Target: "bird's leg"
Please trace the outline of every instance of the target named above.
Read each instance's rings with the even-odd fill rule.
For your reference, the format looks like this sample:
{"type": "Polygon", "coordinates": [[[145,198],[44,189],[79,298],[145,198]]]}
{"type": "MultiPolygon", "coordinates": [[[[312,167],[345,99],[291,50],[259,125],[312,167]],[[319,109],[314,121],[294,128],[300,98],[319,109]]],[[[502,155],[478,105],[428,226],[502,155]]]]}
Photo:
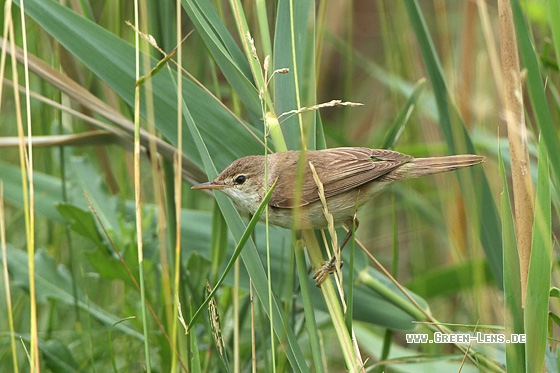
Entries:
{"type": "MultiPolygon", "coordinates": [[[[324,262],[320,269],[317,271],[313,277],[316,281],[316,286],[319,287],[322,283],[327,278],[329,274],[334,273],[337,269],[336,264],[337,256],[338,256],[336,252],[329,260],[324,262]]],[[[358,229],[359,225],[359,221],[355,216],[344,223],[349,229],[349,230],[338,250],[338,254],[339,254],[352,237],[353,233],[358,229]]],[[[342,267],[343,262],[341,262],[342,267]]]]}

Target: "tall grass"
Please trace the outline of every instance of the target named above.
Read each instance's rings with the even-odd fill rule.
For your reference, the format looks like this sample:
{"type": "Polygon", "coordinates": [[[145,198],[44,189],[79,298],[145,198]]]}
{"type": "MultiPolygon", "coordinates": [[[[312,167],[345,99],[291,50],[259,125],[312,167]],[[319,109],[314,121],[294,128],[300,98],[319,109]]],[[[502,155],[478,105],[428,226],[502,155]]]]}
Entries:
{"type": "Polygon", "coordinates": [[[30,0],[3,8],[0,104],[0,211],[4,287],[0,287],[1,366],[7,371],[416,371],[558,371],[556,348],[558,315],[555,255],[560,167],[557,125],[560,101],[557,89],[560,35],[556,24],[560,9],[556,1],[449,2],[441,1],[367,2],[255,1],[208,2],[185,0],[178,3],[145,1],[134,3],[84,2],[72,9],[51,0],[30,0]],[[189,185],[210,179],[239,156],[292,149],[312,149],[339,146],[385,147],[418,156],[471,153],[486,155],[484,166],[397,184],[359,211],[360,227],[343,258],[342,276],[317,289],[312,278],[313,268],[328,257],[325,250],[335,238],[333,232],[291,232],[241,216],[227,196],[190,191],[189,185]],[[525,334],[528,343],[409,343],[406,334],[477,334],[525,334]],[[318,105],[335,99],[365,104],[361,107],[318,105]]]}

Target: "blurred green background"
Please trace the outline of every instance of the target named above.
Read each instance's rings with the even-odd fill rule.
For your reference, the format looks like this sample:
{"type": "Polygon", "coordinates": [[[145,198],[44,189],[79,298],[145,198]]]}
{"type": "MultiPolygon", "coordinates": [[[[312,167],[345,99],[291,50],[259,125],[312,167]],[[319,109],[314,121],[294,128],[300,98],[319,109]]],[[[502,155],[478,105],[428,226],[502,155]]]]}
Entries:
{"type": "MultiPolygon", "coordinates": [[[[419,157],[473,152],[487,157],[481,167],[397,183],[359,211],[360,227],[355,236],[419,302],[418,313],[428,310],[431,320],[356,280],[364,271],[380,281],[380,287],[415,308],[357,247],[345,253],[345,297],[351,308],[344,321],[353,329],[367,371],[531,371],[556,371],[557,304],[555,247],[558,228],[558,120],[560,109],[558,62],[560,8],[555,0],[511,1],[518,42],[511,50],[521,56],[521,83],[530,172],[537,202],[532,243],[537,251],[529,293],[536,311],[524,316],[520,304],[518,261],[512,224],[510,157],[503,102],[503,79],[517,79],[501,71],[499,3],[490,2],[424,1],[182,1],[179,21],[175,2],[140,1],[138,28],[168,54],[192,31],[170,62],[152,70],[165,56],[144,38],[140,38],[140,106],[135,105],[135,29],[124,21],[135,22],[134,2],[102,1],[25,1],[25,25],[17,1],[0,21],[3,33],[0,132],[0,178],[3,190],[4,280],[0,292],[0,331],[0,365],[11,371],[27,371],[34,362],[46,371],[288,371],[354,371],[345,360],[320,291],[296,273],[296,234],[271,226],[269,239],[261,223],[215,297],[219,326],[205,307],[187,335],[180,321],[179,308],[187,325],[204,301],[207,280],[213,288],[241,237],[247,217],[239,217],[226,197],[189,190],[192,183],[205,181],[240,156],[265,153],[266,113],[279,115],[283,137],[290,149],[354,146],[392,149],[419,157]],[[446,332],[527,333],[537,347],[475,344],[468,349],[446,344],[407,344],[405,333],[433,333],[436,329],[412,321],[447,322],[446,332]],[[18,132],[19,115],[23,134],[31,127],[37,146],[32,147],[34,215],[24,200],[18,132]],[[142,192],[143,274],[139,268],[134,188],[142,192]],[[141,183],[134,185],[133,154],[135,122],[142,128],[141,183]],[[30,92],[14,96],[13,80],[25,89],[24,59],[6,44],[7,39],[27,48],[30,92]],[[358,107],[333,106],[282,117],[281,113],[337,99],[364,104],[358,107]],[[174,179],[174,154],[182,146],[184,183],[180,191],[174,179]],[[30,296],[29,267],[34,265],[35,299],[30,296]],[[247,30],[253,39],[257,58],[252,55],[247,30]],[[176,61],[184,68],[179,82],[176,61]],[[272,73],[289,67],[288,74],[272,73]],[[135,107],[142,116],[135,121],[135,107]]],[[[270,150],[282,147],[275,136],[266,138],[270,150]]]]}

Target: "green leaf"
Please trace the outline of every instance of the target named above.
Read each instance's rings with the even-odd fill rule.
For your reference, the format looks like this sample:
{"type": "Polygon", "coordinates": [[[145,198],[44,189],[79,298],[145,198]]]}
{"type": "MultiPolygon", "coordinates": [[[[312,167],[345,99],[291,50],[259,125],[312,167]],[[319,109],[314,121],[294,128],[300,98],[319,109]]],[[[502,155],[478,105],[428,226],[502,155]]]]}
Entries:
{"type": "Polygon", "coordinates": [[[423,79],[416,84],[412,93],[403,107],[389,128],[381,147],[384,149],[393,149],[398,141],[406,126],[411,115],[415,109],[419,100],[419,98],[425,87],[425,80],[423,79]]]}
{"type": "MultiPolygon", "coordinates": [[[[316,105],[315,56],[315,23],[314,2],[307,0],[296,1],[288,0],[279,0],[277,8],[277,16],[275,29],[273,63],[274,69],[289,68],[289,73],[276,76],[274,82],[274,104],[277,115],[296,109],[316,105]]],[[[322,126],[318,120],[319,116],[315,110],[303,114],[291,116],[287,119],[280,118],[281,127],[289,149],[318,149],[326,147],[322,126]],[[306,138],[306,144],[302,144],[302,138],[306,138]]]]}
{"type": "MultiPolygon", "coordinates": [[[[82,290],[78,290],[78,299],[74,299],[72,288],[72,280],[70,275],[65,267],[56,264],[52,257],[42,250],[37,250],[35,257],[35,270],[34,274],[36,289],[37,300],[40,302],[45,302],[49,299],[55,299],[69,306],[76,304],[83,311],[88,313],[102,323],[109,326],[115,323],[120,319],[94,304],[91,300],[87,300],[82,290]]],[[[27,255],[24,251],[18,250],[8,246],[8,269],[13,279],[15,285],[29,291],[29,277],[27,255]]],[[[123,324],[117,324],[116,329],[132,337],[143,340],[144,336],[135,330],[123,324]]]]}
{"type": "MultiPolygon", "coordinates": [[[[390,329],[408,331],[415,329],[417,325],[414,321],[424,321],[424,316],[422,313],[392,281],[383,275],[369,268],[361,271],[356,277],[359,282],[365,282],[366,286],[356,286],[354,289],[354,314],[355,320],[360,320],[364,318],[360,314],[364,309],[358,305],[365,297],[375,299],[374,303],[384,306],[370,310],[368,311],[376,315],[369,316],[379,320],[379,324],[386,326],[390,329]]],[[[426,301],[412,292],[408,292],[423,309],[429,311],[429,308],[426,301]]]]}
{"type": "Polygon", "coordinates": [[[87,211],[71,204],[60,203],[56,206],[57,210],[66,220],[69,224],[72,230],[84,237],[89,239],[98,247],[104,247],[101,236],[98,231],[94,218],[91,211],[87,211]]]}
{"type": "MultiPolygon", "coordinates": [[[[89,69],[110,87],[131,107],[134,105],[135,70],[135,51],[133,46],[64,6],[52,0],[30,0],[25,2],[25,12],[89,69]]],[[[262,137],[261,131],[251,128],[256,137],[246,129],[250,127],[231,113],[207,91],[184,76],[183,81],[183,97],[190,107],[192,116],[200,126],[200,133],[219,168],[224,168],[233,160],[243,155],[258,154],[264,153],[264,149],[257,139],[262,137]],[[224,141],[223,132],[227,127],[228,141],[224,141]]],[[[177,145],[177,97],[174,79],[168,71],[163,70],[151,79],[154,110],[156,119],[155,126],[172,145],[177,145]]],[[[201,166],[201,160],[189,131],[183,131],[183,151],[194,162],[201,166]]],[[[150,57],[150,64],[146,69],[156,66],[157,60],[150,57]]],[[[143,116],[147,105],[142,102],[143,116]]]]}
{"type": "MultiPolygon", "coordinates": [[[[275,330],[279,340],[287,340],[286,353],[291,364],[291,368],[295,371],[302,371],[304,372],[309,370],[300,347],[297,342],[295,335],[292,329],[283,327],[289,324],[285,321],[276,297],[272,296],[272,309],[265,309],[270,312],[268,316],[274,320],[275,330]]],[[[250,276],[256,293],[263,304],[267,304],[269,297],[269,291],[265,271],[259,257],[253,241],[249,240],[241,254],[242,259],[246,269],[250,276]]],[[[245,227],[238,212],[234,207],[232,201],[227,197],[221,193],[216,193],[216,199],[229,228],[236,241],[239,242],[242,238],[245,231],[245,227]]],[[[189,108],[184,105],[184,111],[188,129],[194,139],[204,165],[204,169],[210,177],[216,176],[217,172],[213,160],[194,120],[190,115],[189,108]]]]}
{"type": "MultiPolygon", "coordinates": [[[[526,23],[518,0],[513,0],[511,3],[512,10],[519,47],[520,55],[527,72],[527,77],[525,81],[536,122],[540,131],[542,141],[546,147],[549,158],[550,166],[553,171],[552,177],[556,186],[560,186],[560,145],[557,134],[557,129],[550,112],[538,60],[538,55],[534,49],[534,44],[532,43],[529,29],[526,23]]],[[[551,29],[559,28],[556,23],[551,29]]],[[[558,30],[552,34],[558,36],[558,30]]],[[[553,13],[556,9],[552,9],[553,13]]]]}
{"type": "MultiPolygon", "coordinates": [[[[524,333],[520,267],[514,221],[514,217],[510,201],[510,195],[508,187],[508,180],[506,176],[504,163],[500,151],[498,154],[498,159],[502,181],[503,189],[501,197],[502,221],[502,231],[504,259],[504,322],[506,335],[524,333]]],[[[510,343],[505,345],[506,353],[506,364],[509,372],[525,372],[525,349],[523,344],[510,343]]]]}
{"type": "Polygon", "coordinates": [[[539,149],[538,181],[536,195],[532,245],[527,283],[527,291],[525,301],[525,311],[524,316],[526,340],[525,348],[526,354],[526,372],[538,372],[543,371],[544,365],[545,351],[547,350],[549,295],[551,280],[552,232],[550,197],[550,183],[547,147],[542,138],[539,149]]]}
{"type": "Polygon", "coordinates": [[[255,228],[260,217],[266,207],[276,185],[276,181],[268,191],[261,202],[244,231],[243,234],[237,244],[234,252],[227,264],[225,269],[216,283],[217,284],[212,284],[213,288],[206,298],[206,299],[199,307],[189,322],[189,329],[195,321],[196,322],[199,313],[203,310],[219,288],[225,279],[226,276],[233,267],[236,261],[255,228]]]}
{"type": "Polygon", "coordinates": [[[419,295],[427,298],[446,295],[455,294],[461,291],[472,290],[475,283],[479,285],[483,283],[489,284],[493,283],[492,276],[488,263],[485,259],[479,259],[464,262],[450,267],[438,268],[424,274],[415,276],[413,280],[406,285],[407,288],[415,292],[419,295]]]}
{"type": "MultiPolygon", "coordinates": [[[[94,231],[91,214],[79,189],[73,190],[75,184],[72,180],[68,181],[71,193],[81,198],[84,206],[62,203],[60,191],[62,187],[58,178],[35,172],[35,192],[45,202],[37,211],[43,215],[64,223],[69,222],[72,228],[77,233],[91,240],[95,244],[99,243],[99,231],[94,231]]],[[[387,312],[391,304],[381,297],[371,292],[362,285],[358,285],[355,295],[354,310],[354,319],[400,330],[408,330],[412,319],[405,313],[394,312],[395,308],[387,312]],[[378,306],[372,309],[370,305],[374,303],[378,306]]],[[[187,263],[192,252],[209,260],[208,244],[211,240],[212,217],[209,213],[182,209],[182,262],[187,263]]],[[[84,253],[89,261],[105,279],[120,279],[129,283],[130,278],[117,257],[111,254],[113,248],[103,242],[99,249],[84,253]]],[[[291,232],[282,228],[270,227],[271,242],[287,243],[272,252],[272,278],[280,278],[288,270],[284,267],[290,264],[283,260],[287,254],[285,250],[290,250],[291,232]]],[[[19,178],[18,167],[9,166],[0,162],[0,171],[3,177],[12,174],[19,178]]],[[[4,181],[6,198],[21,195],[21,187],[6,188],[6,179],[4,181]]],[[[265,242],[264,224],[258,224],[255,231],[257,242],[265,242]]],[[[134,204],[130,201],[125,201],[125,215],[132,217],[134,213],[134,204]]],[[[315,309],[325,310],[324,302],[319,296],[313,299],[315,309]]],[[[226,257],[232,255],[234,247],[230,236],[226,257]]],[[[257,247],[260,258],[264,259],[266,255],[265,249],[261,245],[257,247]]],[[[12,203],[21,208],[23,200],[15,198],[12,203]]],[[[390,283],[386,283],[391,291],[400,292],[390,283]]],[[[104,201],[105,196],[100,190],[97,195],[104,201]]],[[[346,276],[349,269],[346,265],[342,269],[346,276]]],[[[248,280],[246,272],[242,272],[243,280],[248,280]]],[[[86,172],[89,180],[97,178],[86,172]]],[[[152,206],[146,205],[146,211],[150,211],[152,206]]],[[[375,270],[374,277],[382,276],[375,270]]],[[[225,280],[228,285],[233,285],[232,281],[225,280]]],[[[75,166],[86,165],[80,161],[75,166]]],[[[131,266],[135,261],[128,261],[131,266]]],[[[98,204],[103,208],[104,202],[98,204]]],[[[419,289],[411,289],[413,293],[419,289]]]]}
{"type": "MultiPolygon", "coordinates": [[[[62,186],[60,180],[51,176],[36,172],[34,173],[35,203],[35,211],[53,221],[63,222],[64,220],[55,209],[55,204],[62,201],[62,186]]],[[[19,167],[6,163],[0,161],[0,173],[4,188],[4,196],[7,202],[15,206],[23,207],[23,194],[21,178],[21,171],[19,167]]],[[[69,194],[74,195],[71,185],[69,187],[70,191],[69,194]]],[[[84,200],[82,195],[82,202],[84,200]]]]}
{"type": "Polygon", "coordinates": [[[81,371],[80,366],[68,348],[60,340],[54,339],[44,342],[39,341],[39,348],[45,358],[46,363],[49,369],[54,372],[65,372],[72,373],[81,371]]]}
{"type": "MultiPolygon", "coordinates": [[[[470,364],[466,364],[463,360],[463,356],[451,355],[432,354],[421,352],[414,345],[404,346],[400,344],[392,344],[390,348],[390,352],[388,357],[389,361],[384,362],[385,366],[392,372],[422,373],[423,372],[451,372],[474,373],[482,370],[470,364]]],[[[361,323],[355,323],[355,329],[356,337],[363,351],[377,359],[383,347],[383,338],[377,329],[372,326],[361,323]]]]}
{"type": "Polygon", "coordinates": [[[548,20],[554,46],[554,50],[556,58],[556,66],[560,61],[560,28],[556,26],[559,18],[560,20],[560,2],[553,0],[546,1],[548,20]]]}
{"type": "MultiPolygon", "coordinates": [[[[40,338],[38,344],[46,365],[50,371],[57,372],[66,372],[71,373],[78,372],[82,372],[79,365],[69,349],[60,341],[56,339],[45,341],[40,338]]],[[[18,337],[30,344],[30,339],[28,335],[19,335],[18,337]]]]}
{"type": "Polygon", "coordinates": [[[108,232],[114,232],[119,234],[119,223],[117,219],[118,205],[118,200],[116,196],[111,196],[108,191],[105,183],[102,179],[99,173],[92,165],[88,159],[84,157],[71,157],[71,162],[69,162],[73,176],[72,180],[76,186],[81,192],[86,194],[88,199],[88,206],[91,202],[91,205],[103,225],[108,232]]]}
{"type": "MultiPolygon", "coordinates": [[[[85,250],[85,255],[96,270],[103,278],[111,280],[116,279],[122,280],[134,288],[134,283],[131,278],[129,273],[124,267],[122,263],[116,255],[113,255],[114,249],[107,240],[104,240],[98,230],[98,226],[93,213],[89,210],[84,210],[74,205],[61,203],[57,205],[57,209],[62,216],[66,219],[73,231],[90,240],[95,247],[93,250],[85,250]]],[[[129,261],[132,273],[136,273],[137,263],[129,261]]]]}
{"type": "MultiPolygon", "coordinates": [[[[454,155],[460,152],[476,153],[473,144],[462,120],[454,107],[450,107],[448,91],[442,68],[419,6],[417,1],[411,0],[405,2],[408,15],[416,36],[433,89],[438,111],[440,126],[450,150],[454,155]],[[453,126],[452,113],[457,123],[453,126]]],[[[465,203],[468,215],[473,221],[479,221],[480,239],[489,262],[495,280],[501,288],[503,276],[503,260],[501,235],[495,233],[500,231],[499,217],[496,206],[487,177],[481,167],[474,167],[469,169],[471,180],[476,180],[476,184],[463,178],[459,178],[462,194],[466,196],[473,191],[475,204],[465,203]]]]}
{"type": "Polygon", "coordinates": [[[262,118],[261,104],[258,97],[258,91],[253,82],[250,68],[248,62],[231,35],[216,12],[211,2],[186,0],[182,0],[182,4],[194,25],[198,33],[199,33],[220,69],[232,87],[250,111],[252,115],[258,118],[262,118]]]}

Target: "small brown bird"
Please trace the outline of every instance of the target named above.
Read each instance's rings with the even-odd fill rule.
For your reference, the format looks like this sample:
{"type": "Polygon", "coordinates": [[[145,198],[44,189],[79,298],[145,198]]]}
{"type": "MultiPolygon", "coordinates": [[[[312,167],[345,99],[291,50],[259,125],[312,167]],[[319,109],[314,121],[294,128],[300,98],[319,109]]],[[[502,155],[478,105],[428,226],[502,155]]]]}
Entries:
{"type": "MultiPolygon", "coordinates": [[[[355,210],[394,181],[454,170],[475,165],[483,162],[485,157],[474,155],[463,155],[423,158],[417,158],[390,150],[348,147],[313,151],[307,151],[304,173],[300,195],[300,199],[296,201],[296,184],[300,151],[291,151],[268,154],[268,186],[278,179],[276,187],[269,202],[269,223],[285,228],[312,229],[328,228],[319,196],[318,188],[309,165],[312,163],[323,186],[328,208],[333,215],[336,227],[348,221],[354,216],[355,210]],[[293,208],[300,206],[300,213],[294,226],[293,208]]],[[[240,210],[253,214],[257,209],[265,195],[264,170],[264,156],[248,156],[236,160],[219,174],[213,181],[196,185],[191,189],[217,189],[229,196],[240,210]]]]}
{"type": "MultiPolygon", "coordinates": [[[[329,227],[325,217],[317,183],[314,179],[309,163],[313,165],[323,187],[329,213],[333,214],[335,227],[346,223],[351,229],[357,206],[358,208],[394,181],[454,170],[475,165],[483,162],[485,157],[474,155],[459,155],[439,157],[419,158],[389,150],[352,147],[343,147],[306,152],[291,151],[268,154],[268,187],[278,180],[269,202],[268,219],[271,224],[286,228],[307,229],[323,229],[329,227]],[[300,192],[296,193],[298,178],[298,162],[302,155],[306,157],[300,192]],[[294,216],[294,209],[298,207],[298,216],[294,216]]],[[[217,189],[229,196],[240,210],[254,214],[266,193],[264,180],[265,170],[265,156],[248,156],[236,160],[225,169],[212,181],[193,186],[192,189],[217,189]]],[[[350,232],[341,245],[341,249],[351,236],[350,232]]]]}

